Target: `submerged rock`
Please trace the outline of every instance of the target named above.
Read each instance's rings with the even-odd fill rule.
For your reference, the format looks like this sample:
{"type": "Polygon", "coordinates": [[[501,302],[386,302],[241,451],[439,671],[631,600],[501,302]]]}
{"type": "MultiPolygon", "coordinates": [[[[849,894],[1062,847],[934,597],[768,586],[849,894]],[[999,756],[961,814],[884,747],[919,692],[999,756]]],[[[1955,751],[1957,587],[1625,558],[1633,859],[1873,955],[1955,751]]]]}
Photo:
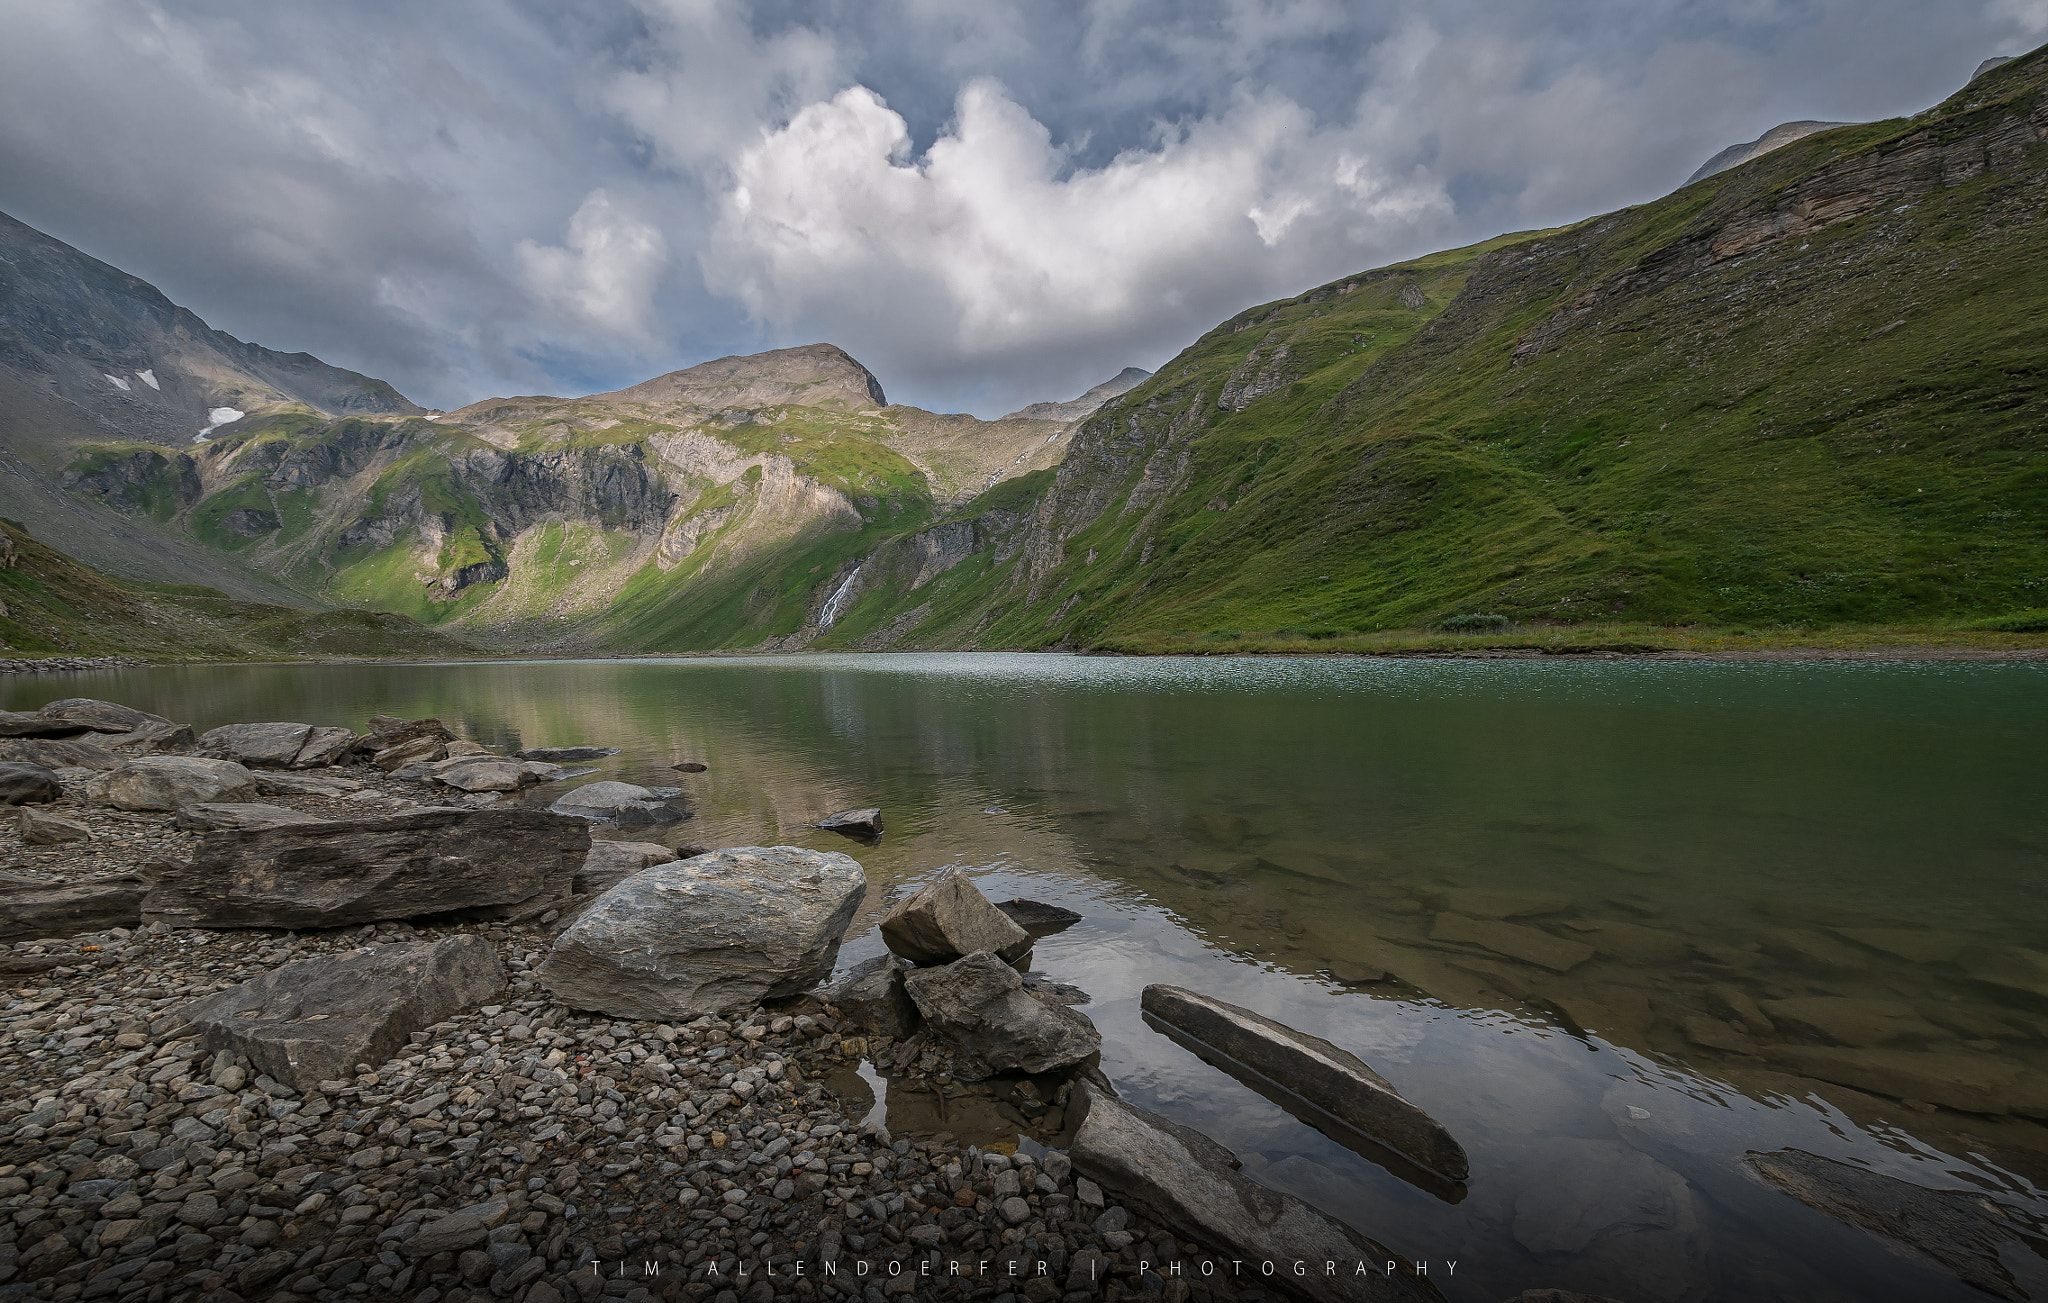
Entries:
{"type": "Polygon", "coordinates": [[[133,759],[89,781],[86,790],[87,799],[130,811],[171,811],[197,803],[247,801],[258,794],[255,775],[235,761],[193,756],[150,756],[133,759]]]}
{"type": "Polygon", "coordinates": [[[157,884],[145,904],[146,916],[178,926],[307,928],[342,926],[460,911],[492,916],[530,904],[565,898],[590,846],[587,829],[579,823],[540,811],[509,808],[473,811],[434,809],[385,817],[208,833],[191,862],[159,861],[154,867],[157,884]]]}
{"type": "Polygon", "coordinates": [[[1285,1279],[1290,1292],[1318,1303],[1416,1303],[1441,1296],[1401,1271],[1387,1275],[1384,1265],[1397,1259],[1393,1253],[1293,1196],[1274,1191],[1240,1174],[1234,1154],[1202,1134],[1116,1100],[1084,1081],[1075,1083],[1072,1109],[1083,1114],[1069,1153],[1074,1168],[1147,1220],[1157,1222],[1225,1259],[1337,1265],[1337,1275],[1317,1270],[1285,1279]]]}
{"type": "Polygon", "coordinates": [[[879,808],[865,808],[844,811],[830,815],[816,822],[813,826],[852,837],[870,839],[879,838],[883,833],[883,824],[879,808]]]}
{"type": "Polygon", "coordinates": [[[905,988],[904,977],[911,967],[895,955],[881,955],[857,965],[828,993],[827,998],[847,1019],[871,1034],[903,1040],[915,1032],[921,1020],[916,1006],[905,988]]]}
{"type": "Polygon", "coordinates": [[[1771,1186],[1834,1218],[1896,1242],[1913,1256],[1932,1260],[1968,1284],[2004,1299],[2028,1298],[2001,1260],[2002,1249],[2037,1233],[2017,1223],[1992,1200],[1972,1191],[1936,1191],[1870,1170],[1795,1150],[1749,1155],[1745,1165],[1771,1186]]]}
{"type": "Polygon", "coordinates": [[[1012,1070],[1035,1074],[1073,1067],[1100,1053],[1101,1036],[1089,1019],[1060,1003],[1043,1001],[1030,994],[1015,969],[995,955],[983,949],[945,966],[915,969],[903,976],[904,987],[927,1025],[929,1036],[956,1055],[955,1075],[971,1078],[1012,1070]]]}
{"type": "Polygon", "coordinates": [[[1443,1125],[1400,1095],[1393,1085],[1352,1054],[1323,1039],[1311,1036],[1240,1007],[1172,985],[1149,985],[1140,996],[1144,1013],[1196,1042],[1196,1053],[1235,1077],[1253,1076],[1296,1095],[1371,1139],[1448,1181],[1464,1181],[1470,1174],[1468,1155],[1443,1125]]]}
{"type": "Polygon", "coordinates": [[[851,857],[793,847],[735,847],[643,869],[606,891],[564,931],[539,969],[540,978],[564,1004],[626,1018],[668,1021],[733,1010],[806,991],[832,970],[845,932],[866,893],[865,873],[851,857]]]}
{"type": "Polygon", "coordinates": [[[1596,953],[1593,947],[1553,935],[1538,928],[1488,919],[1478,919],[1447,912],[1436,915],[1430,935],[1432,940],[1475,946],[1493,953],[1562,973],[1592,959],[1596,953]]]}
{"type": "Polygon", "coordinates": [[[23,762],[0,762],[0,804],[17,805],[44,804],[60,800],[65,796],[61,784],[51,770],[40,765],[23,762]]]}
{"type": "Polygon", "coordinates": [[[691,773],[698,773],[707,772],[709,768],[707,764],[697,761],[681,761],[672,765],[671,769],[678,772],[691,773]]]}
{"type": "Polygon", "coordinates": [[[518,759],[553,763],[586,761],[604,758],[619,754],[619,747],[568,746],[564,747],[546,747],[522,749],[514,753],[518,759]]]}
{"type": "Polygon", "coordinates": [[[296,961],[186,1006],[182,1015],[200,1031],[206,1051],[230,1050],[247,1056],[255,1070],[304,1092],[321,1082],[353,1079],[359,1064],[380,1065],[406,1045],[410,1034],[488,1000],[507,986],[507,975],[493,945],[482,936],[462,935],[434,941],[372,946],[346,955],[296,961]]]}
{"type": "Polygon", "coordinates": [[[885,943],[892,952],[921,965],[946,964],[977,951],[990,951],[1012,960],[1029,950],[1032,936],[989,902],[963,870],[956,866],[945,869],[938,878],[896,905],[878,924],[885,943]]]}

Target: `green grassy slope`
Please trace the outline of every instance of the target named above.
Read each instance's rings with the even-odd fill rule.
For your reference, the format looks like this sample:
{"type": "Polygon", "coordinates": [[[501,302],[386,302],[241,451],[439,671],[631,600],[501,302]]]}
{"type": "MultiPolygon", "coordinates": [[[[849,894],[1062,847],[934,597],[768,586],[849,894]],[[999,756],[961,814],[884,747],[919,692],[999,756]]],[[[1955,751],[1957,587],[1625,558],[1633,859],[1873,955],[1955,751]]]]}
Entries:
{"type": "Polygon", "coordinates": [[[839,627],[845,642],[918,611],[904,644],[1040,647],[1291,629],[1303,636],[1427,625],[1460,613],[1497,612],[1525,625],[1609,622],[1781,626],[1990,620],[2048,603],[2048,172],[2048,59],[2038,52],[1976,81],[1964,94],[1916,118],[1824,132],[1654,202],[1556,231],[1513,236],[1345,280],[1227,321],[1086,423],[1021,533],[915,590],[878,584],[839,627]]]}
{"type": "Polygon", "coordinates": [[[451,656],[475,654],[476,648],[391,613],[367,611],[312,611],[239,600],[200,586],[141,584],[115,580],[44,545],[13,522],[0,522],[0,533],[8,544],[0,574],[0,638],[6,655],[32,658],[53,655],[124,655],[172,662],[341,656],[451,656]]]}

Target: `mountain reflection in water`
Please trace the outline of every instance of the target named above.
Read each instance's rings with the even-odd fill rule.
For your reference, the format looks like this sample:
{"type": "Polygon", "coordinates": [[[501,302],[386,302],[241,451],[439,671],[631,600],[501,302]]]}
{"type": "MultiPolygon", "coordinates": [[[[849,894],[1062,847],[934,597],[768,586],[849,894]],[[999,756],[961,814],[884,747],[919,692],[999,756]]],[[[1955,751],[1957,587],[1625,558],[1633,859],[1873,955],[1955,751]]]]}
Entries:
{"type": "MultiPolygon", "coordinates": [[[[2048,1173],[2048,816],[2041,798],[2048,666],[1985,664],[1778,665],[1312,660],[1128,660],[1040,655],[934,654],[404,666],[356,665],[150,669],[21,679],[0,689],[10,710],[65,696],[104,696],[196,725],[283,718],[360,727],[369,714],[434,715],[491,746],[617,745],[593,777],[684,786],[692,820],[654,833],[677,845],[795,844],[854,853],[872,886],[841,963],[881,953],[873,923],[892,901],[950,863],[970,866],[990,899],[1022,897],[1077,909],[1083,921],[1037,943],[1034,968],[1090,992],[1107,1074],[1126,1098],[1214,1136],[1259,1180],[1309,1199],[1431,1270],[1447,1298],[1491,1301],[1547,1286],[1630,1300],[2048,1298],[2042,1234],[2048,1173]],[[1148,982],[1175,983],[1252,1009],[1353,1051],[1449,1128],[1471,1154],[1472,1178],[1447,1198],[1312,1125],[1144,1023],[1137,996],[1148,982]],[[822,814],[879,804],[889,833],[869,848],[807,826],[822,814]],[[674,776],[678,757],[707,760],[709,773],[674,776]]],[[[889,1090],[891,1115],[933,1105],[889,1090]]]]}

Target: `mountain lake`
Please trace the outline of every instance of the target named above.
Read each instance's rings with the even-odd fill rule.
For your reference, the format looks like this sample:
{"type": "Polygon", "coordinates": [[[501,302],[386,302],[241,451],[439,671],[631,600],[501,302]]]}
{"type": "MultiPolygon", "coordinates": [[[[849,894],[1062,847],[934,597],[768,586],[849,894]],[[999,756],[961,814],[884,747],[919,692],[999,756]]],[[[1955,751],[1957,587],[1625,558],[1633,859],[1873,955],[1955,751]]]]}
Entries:
{"type": "MultiPolygon", "coordinates": [[[[435,717],[490,747],[616,745],[591,777],[682,787],[686,822],[598,834],[681,845],[790,844],[852,853],[871,884],[840,965],[883,953],[874,920],[945,866],[965,865],[991,900],[1025,897],[1078,910],[1083,921],[1038,943],[1030,967],[1083,990],[1105,1041],[1101,1069],[1126,1099],[1215,1137],[1260,1181],[1319,1205],[1428,1272],[1447,1299],[1492,1301],[1544,1286],[1627,1299],[1918,1300],[2048,1295],[2048,750],[2048,665],[1996,663],[1737,663],[1541,660],[1123,658],[971,653],[430,664],[313,664],[155,668],[17,678],[0,689],[9,710],[76,695],[116,700],[195,725],[278,719],[361,727],[372,713],[435,717]],[[1176,983],[1247,1007],[1353,1051],[1459,1137],[1473,1171],[1456,1187],[1412,1171],[1275,1088],[1244,1085],[1146,1023],[1138,997],[1148,983],[1176,983]],[[878,804],[888,831],[873,847],[808,827],[825,813],[878,804]]],[[[894,1134],[1015,1142],[1021,1114],[989,1097],[933,1098],[864,1066],[835,1085],[873,1093],[894,1134]]],[[[563,784],[521,794],[544,804],[563,784]]]]}

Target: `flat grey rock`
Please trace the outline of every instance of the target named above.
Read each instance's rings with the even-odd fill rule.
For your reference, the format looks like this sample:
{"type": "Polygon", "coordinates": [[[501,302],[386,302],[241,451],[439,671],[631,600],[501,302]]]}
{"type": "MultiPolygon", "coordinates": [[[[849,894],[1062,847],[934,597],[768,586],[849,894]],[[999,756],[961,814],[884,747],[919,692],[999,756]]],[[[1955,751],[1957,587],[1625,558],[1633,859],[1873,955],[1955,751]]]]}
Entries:
{"type": "Polygon", "coordinates": [[[845,1018],[872,1034],[904,1039],[916,1031],[922,1019],[904,984],[904,978],[911,966],[894,955],[881,955],[856,966],[828,992],[827,998],[845,1018]]]}
{"type": "Polygon", "coordinates": [[[513,792],[538,781],[538,776],[528,769],[525,762],[494,757],[479,757],[442,762],[433,776],[442,784],[466,792],[513,792]]]}
{"type": "Polygon", "coordinates": [[[87,799],[130,811],[172,811],[196,803],[247,801],[258,794],[255,775],[241,764],[229,760],[192,756],[148,756],[132,759],[92,779],[86,787],[87,799]]]}
{"type": "Polygon", "coordinates": [[[199,803],[180,809],[175,820],[176,827],[192,831],[209,831],[229,829],[244,830],[329,822],[320,817],[295,810],[262,803],[199,803]]]}
{"type": "Polygon", "coordinates": [[[580,823],[540,811],[512,807],[481,810],[430,809],[390,816],[207,834],[191,862],[158,861],[155,887],[145,905],[146,916],[178,926],[307,928],[341,926],[456,912],[492,918],[519,906],[566,897],[589,848],[588,830],[580,823]]]}
{"type": "Polygon", "coordinates": [[[867,891],[861,866],[848,856],[793,847],[736,847],[643,869],[608,889],[563,932],[538,970],[540,979],[565,1004],[618,1017],[670,1021],[739,1009],[806,991],[831,971],[845,932],[867,891]]]}
{"type": "Polygon", "coordinates": [[[579,786],[557,798],[549,808],[556,813],[573,817],[631,825],[672,822],[682,819],[683,814],[667,805],[665,798],[676,793],[670,789],[653,789],[611,780],[579,786]]]}
{"type": "Polygon", "coordinates": [[[627,877],[652,865],[671,862],[681,858],[674,850],[662,844],[604,839],[593,839],[588,853],[574,880],[574,889],[577,894],[599,895],[627,877]]]}
{"type": "Polygon", "coordinates": [[[1222,1257],[1258,1262],[1339,1264],[1338,1275],[1316,1271],[1284,1278],[1291,1295],[1320,1303],[1417,1303],[1442,1296],[1401,1273],[1385,1275],[1383,1265],[1398,1255],[1292,1196],[1274,1191],[1242,1175],[1228,1150],[1197,1132],[1114,1099],[1084,1081],[1078,1081],[1070,1109],[1083,1115],[1069,1153],[1074,1169],[1117,1197],[1123,1206],[1222,1257]],[[1353,1268],[1366,1263],[1363,1275],[1353,1268]]]}
{"type": "Polygon", "coordinates": [[[22,738],[0,738],[0,761],[34,763],[51,769],[78,768],[95,771],[109,771],[122,765],[128,758],[106,747],[100,735],[85,735],[78,738],[54,739],[22,738]]]}
{"type": "Polygon", "coordinates": [[[1101,1037],[1089,1018],[1062,1004],[1042,1001],[1027,992],[1018,973],[998,956],[983,950],[941,967],[920,967],[904,975],[903,984],[934,1042],[951,1050],[956,1057],[955,1074],[975,1078],[1015,1070],[1036,1074],[1079,1065],[1100,1052],[1101,1037]]]}
{"type": "Polygon", "coordinates": [[[989,951],[1011,960],[1030,948],[1031,936],[989,902],[964,871],[956,866],[946,869],[939,877],[894,907],[878,924],[886,946],[893,952],[920,965],[946,964],[977,951],[989,951]]]}
{"type": "Polygon", "coordinates": [[[591,746],[552,747],[528,748],[515,752],[516,757],[522,760],[549,762],[553,763],[586,761],[604,758],[619,754],[619,748],[591,746]]]}
{"type": "Polygon", "coordinates": [[[433,941],[371,946],[348,954],[296,961],[185,1006],[182,1016],[201,1031],[203,1048],[215,1052],[225,1049],[247,1055],[255,1070],[304,1092],[324,1080],[351,1080],[359,1063],[379,1066],[408,1044],[410,1034],[488,1000],[506,987],[507,977],[493,945],[479,935],[460,935],[433,941]]]}
{"type": "Polygon", "coordinates": [[[1210,1063],[1240,1078],[1253,1075],[1294,1094],[1362,1134],[1444,1179],[1462,1182],[1470,1173],[1467,1153],[1440,1123],[1400,1095],[1390,1083],[1353,1054],[1323,1039],[1311,1036],[1238,1006],[1174,986],[1157,984],[1143,988],[1141,1010],[1199,1044],[1193,1047],[1210,1063]]]}
{"type": "Polygon", "coordinates": [[[49,937],[69,937],[116,927],[134,928],[139,924],[140,906],[150,886],[140,878],[131,876],[70,884],[0,885],[0,943],[49,937]]]}

